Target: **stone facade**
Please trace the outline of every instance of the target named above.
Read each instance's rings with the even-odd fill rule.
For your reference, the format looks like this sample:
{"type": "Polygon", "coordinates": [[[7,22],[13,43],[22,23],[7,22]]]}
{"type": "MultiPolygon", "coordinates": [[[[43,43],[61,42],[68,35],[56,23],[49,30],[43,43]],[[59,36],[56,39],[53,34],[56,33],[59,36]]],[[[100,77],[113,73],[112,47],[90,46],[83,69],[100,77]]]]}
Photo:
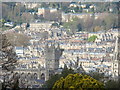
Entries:
{"type": "Polygon", "coordinates": [[[118,35],[116,38],[115,47],[114,54],[113,63],[112,68],[113,66],[113,76],[117,78],[120,74],[120,60],[118,59],[120,59],[119,55],[120,51],[119,52],[120,48],[119,46],[120,42],[120,37],[118,35]]]}
{"type": "Polygon", "coordinates": [[[60,57],[62,54],[62,48],[61,50],[58,43],[57,47],[55,44],[51,43],[52,44],[47,44],[45,48],[45,60],[46,68],[45,66],[46,72],[46,79],[49,79],[50,76],[55,73],[55,72],[59,67],[59,61],[60,57]]]}
{"type": "Polygon", "coordinates": [[[117,54],[118,58],[118,74],[120,79],[120,35],[118,38],[118,56],[117,54]]]}
{"type": "Polygon", "coordinates": [[[41,59],[40,59],[38,58],[32,62],[24,60],[20,61],[19,59],[19,64],[21,61],[21,66],[23,62],[25,65],[25,62],[27,66],[25,69],[23,65],[23,69],[19,68],[18,68],[13,72],[15,73],[19,73],[20,77],[23,72],[27,78],[28,73],[29,74],[34,77],[34,74],[36,74],[36,78],[38,79],[42,79],[43,81],[43,77],[45,81],[49,79],[50,76],[56,74],[58,72],[59,66],[59,60],[62,54],[62,50],[63,52],[62,48],[61,50],[59,44],[56,45],[55,43],[49,43],[51,44],[46,44],[45,47],[44,54],[45,52],[44,60],[45,58],[44,64],[45,64],[44,66],[41,59]],[[39,63],[35,64],[33,63],[36,62],[37,62],[39,63]],[[41,62],[39,62],[37,61],[40,61],[41,60],[41,62]],[[32,63],[33,64],[30,64],[28,63],[32,63]]]}

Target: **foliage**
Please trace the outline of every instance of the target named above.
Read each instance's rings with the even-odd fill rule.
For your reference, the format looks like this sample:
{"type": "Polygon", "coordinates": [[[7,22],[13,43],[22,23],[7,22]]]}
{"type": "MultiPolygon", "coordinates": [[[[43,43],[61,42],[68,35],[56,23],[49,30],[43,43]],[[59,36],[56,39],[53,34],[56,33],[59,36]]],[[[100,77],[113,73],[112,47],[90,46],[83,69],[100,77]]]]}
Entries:
{"type": "Polygon", "coordinates": [[[2,57],[4,63],[2,65],[2,69],[5,70],[9,71],[13,71],[13,70],[15,67],[16,61],[17,63],[16,56],[16,55],[14,51],[13,52],[13,47],[9,41],[6,35],[4,34],[2,34],[0,38],[2,38],[2,41],[1,39],[2,42],[0,42],[1,43],[2,43],[2,47],[1,49],[0,47],[0,51],[4,53],[5,55],[7,55],[2,57]],[[4,62],[5,57],[6,58],[9,60],[4,62]]]}
{"type": "Polygon", "coordinates": [[[17,46],[25,46],[26,47],[29,43],[30,38],[24,34],[12,33],[13,32],[9,33],[6,33],[6,36],[9,37],[8,39],[12,45],[17,46]]]}
{"type": "Polygon", "coordinates": [[[75,34],[74,33],[77,31],[81,31],[96,32],[102,30],[109,30],[110,29],[118,26],[117,21],[118,23],[117,18],[118,17],[114,14],[104,13],[100,15],[99,18],[95,19],[95,18],[94,14],[92,17],[88,16],[83,19],[77,18],[79,17],[72,18],[72,20],[67,22],[65,22],[63,23],[63,27],[67,29],[68,30],[69,28],[69,31],[67,32],[75,34]],[[103,15],[105,17],[100,17],[103,15]]]}
{"type": "Polygon", "coordinates": [[[44,2],[41,3],[41,8],[48,8],[49,6],[50,5],[44,2]]]}
{"type": "Polygon", "coordinates": [[[104,20],[106,24],[103,26],[106,27],[106,31],[107,30],[114,27],[114,26],[118,26],[117,25],[118,20],[117,22],[117,16],[114,14],[110,14],[104,18],[104,20]]]}
{"type": "Polygon", "coordinates": [[[33,15],[28,12],[30,11],[36,11],[32,9],[30,10],[28,10],[24,7],[25,6],[20,3],[16,5],[15,3],[11,4],[13,3],[3,3],[2,6],[2,11],[4,11],[2,14],[2,18],[6,21],[10,21],[15,23],[18,24],[19,24],[31,21],[33,19],[33,15]]]}
{"type": "Polygon", "coordinates": [[[69,69],[66,67],[65,66],[61,74],[57,74],[52,76],[51,77],[48,81],[46,81],[45,85],[42,87],[47,88],[52,88],[55,82],[61,78],[61,77],[65,77],[69,74],[73,74],[75,72],[71,69],[69,69]]]}
{"type": "Polygon", "coordinates": [[[55,75],[50,77],[51,78],[47,81],[46,82],[42,87],[45,88],[52,88],[55,82],[60,79],[60,75],[58,74],[55,75]]]}
{"type": "Polygon", "coordinates": [[[95,32],[102,30],[100,26],[95,26],[93,30],[95,32]]]}
{"type": "Polygon", "coordinates": [[[46,19],[52,21],[57,21],[57,22],[61,21],[61,11],[57,10],[59,11],[53,12],[51,12],[46,19]]]}
{"type": "Polygon", "coordinates": [[[4,71],[3,76],[4,76],[3,89],[6,90],[7,86],[8,87],[12,89],[17,81],[15,80],[18,80],[14,78],[16,77],[12,75],[13,73],[13,69],[14,71],[16,64],[17,66],[17,59],[15,58],[17,58],[16,54],[13,49],[13,45],[11,45],[11,44],[6,35],[7,34],[0,34],[0,38],[1,40],[0,44],[3,44],[1,45],[0,46],[0,51],[1,53],[0,58],[3,58],[1,60],[1,64],[3,72],[2,70],[3,73],[4,71]],[[9,78],[4,77],[6,76],[9,78]],[[2,57],[1,56],[2,54],[2,57]]]}
{"type": "Polygon", "coordinates": [[[88,38],[89,43],[90,42],[94,42],[96,40],[97,36],[95,35],[91,36],[88,38]]]}
{"type": "Polygon", "coordinates": [[[29,23],[32,19],[33,21],[34,16],[28,13],[23,13],[21,19],[22,17],[22,21],[26,23],[29,23]]]}
{"type": "Polygon", "coordinates": [[[109,10],[110,6],[113,10],[112,14],[113,13],[117,13],[118,11],[118,9],[116,9],[120,6],[116,5],[119,3],[111,2],[100,2],[102,3],[95,2],[97,3],[93,3],[96,4],[97,8],[96,6],[96,12],[109,12],[109,10]]]}
{"type": "Polygon", "coordinates": [[[105,87],[106,89],[115,88],[119,88],[120,84],[119,81],[111,80],[110,80],[105,83],[105,87]]]}
{"type": "Polygon", "coordinates": [[[68,2],[63,2],[59,5],[61,5],[61,10],[66,13],[70,12],[68,11],[69,9],[68,10],[69,4],[68,2]]]}
{"type": "Polygon", "coordinates": [[[71,74],[75,73],[73,69],[72,71],[71,67],[69,70],[65,64],[63,71],[62,69],[61,77],[65,77],[69,74],[71,74]]]}
{"type": "Polygon", "coordinates": [[[69,28],[69,31],[68,32],[73,34],[78,31],[81,31],[82,29],[82,25],[81,22],[83,21],[76,17],[71,19],[73,20],[72,21],[66,22],[63,23],[63,27],[67,29],[68,30],[69,28]]]}
{"type": "Polygon", "coordinates": [[[49,5],[49,7],[60,9],[61,8],[61,4],[58,2],[50,2],[49,5]]]}
{"type": "Polygon", "coordinates": [[[5,19],[1,19],[0,22],[5,23],[6,22],[5,19]]]}
{"type": "Polygon", "coordinates": [[[81,25],[82,23],[82,27],[85,28],[83,29],[89,32],[93,30],[89,30],[94,27],[93,22],[94,24],[94,16],[92,17],[88,16],[83,19],[81,25]]]}
{"type": "Polygon", "coordinates": [[[80,74],[69,74],[68,76],[64,78],[62,77],[57,81],[55,83],[53,87],[53,90],[56,90],[56,88],[64,89],[67,88],[75,88],[76,90],[80,90],[90,88],[96,88],[100,89],[104,88],[104,87],[103,83],[100,82],[96,80],[89,76],[80,74]]]}
{"type": "Polygon", "coordinates": [[[97,72],[91,72],[86,75],[88,75],[97,80],[100,81],[104,79],[104,74],[97,72]]]}
{"type": "Polygon", "coordinates": [[[51,27],[52,26],[59,27],[59,24],[57,23],[52,23],[51,27]]]}
{"type": "MultiPolygon", "coordinates": [[[[85,2],[81,4],[86,4],[86,9],[87,9],[93,13],[97,13],[100,12],[101,13],[106,12],[110,12],[109,9],[110,8],[111,8],[114,10],[110,13],[118,13],[119,10],[118,9],[119,5],[118,7],[118,3],[114,2],[100,2],[102,3],[98,2],[85,2]],[[91,5],[95,5],[95,8],[91,8],[90,10],[89,6],[91,5]]],[[[68,5],[63,6],[62,4],[63,11],[67,12],[65,13],[73,12],[70,10],[73,10],[77,13],[82,13],[83,12],[83,8],[81,7],[76,6],[78,7],[68,7],[68,5]],[[64,7],[65,7],[65,8],[64,9],[64,7]]],[[[76,2],[75,4],[77,4],[76,2]]]]}
{"type": "MultiPolygon", "coordinates": [[[[79,20],[74,20],[69,22],[65,22],[64,25],[66,27],[70,29],[70,31],[67,31],[71,34],[73,34],[77,31],[85,30],[86,31],[98,31],[102,29],[105,30],[107,30],[113,27],[116,27],[117,25],[117,16],[114,15],[118,12],[118,4],[114,2],[115,3],[96,3],[98,2],[94,3],[90,2],[88,3],[84,3],[88,6],[85,8],[89,8],[90,5],[95,5],[95,8],[92,8],[91,12],[98,13],[96,12],[100,12],[104,14],[97,19],[88,17],[84,18],[84,20],[78,19],[79,20]],[[112,8],[113,10],[113,12],[111,12],[110,13],[109,8],[112,8]],[[109,15],[105,16],[105,12],[109,13],[109,15]],[[105,17],[102,17],[103,16],[105,17]]],[[[26,7],[20,3],[16,5],[16,3],[3,3],[2,6],[2,11],[5,11],[2,13],[2,17],[6,22],[9,21],[13,22],[16,24],[14,25],[19,24],[27,22],[27,23],[34,20],[35,19],[45,20],[44,19],[44,18],[40,16],[39,18],[37,15],[38,14],[33,15],[29,13],[34,11],[37,12],[37,8],[31,9],[24,8],[26,7]]],[[[77,6],[78,7],[69,7],[70,3],[66,2],[67,3],[57,3],[59,2],[53,3],[55,2],[47,3],[43,2],[42,4],[41,2],[41,7],[46,8],[52,7],[55,8],[60,9],[60,7],[62,11],[67,13],[71,12],[78,13],[82,13],[83,9],[82,8],[77,6]]],[[[51,13],[53,14],[49,15],[49,19],[47,20],[53,20],[60,21],[62,20],[58,18],[62,18],[61,17],[60,13],[56,12],[58,13],[51,13]]],[[[74,3],[77,4],[78,6],[78,3],[74,3]]],[[[84,4],[83,2],[82,4],[84,4]]]]}

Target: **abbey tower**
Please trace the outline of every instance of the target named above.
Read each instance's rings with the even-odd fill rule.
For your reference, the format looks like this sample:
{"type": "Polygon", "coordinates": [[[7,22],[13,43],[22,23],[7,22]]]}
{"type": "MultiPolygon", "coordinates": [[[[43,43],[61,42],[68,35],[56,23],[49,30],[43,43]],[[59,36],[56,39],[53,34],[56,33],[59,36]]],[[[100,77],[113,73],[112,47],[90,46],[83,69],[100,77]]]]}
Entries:
{"type": "Polygon", "coordinates": [[[117,77],[116,78],[120,77],[120,37],[119,34],[116,38],[115,45],[114,55],[112,67],[113,69],[113,77],[117,77]]]}
{"type": "Polygon", "coordinates": [[[50,76],[54,74],[56,70],[57,71],[59,67],[59,60],[62,54],[62,48],[61,50],[59,44],[51,43],[50,44],[46,44],[45,49],[45,62],[46,68],[45,66],[46,74],[46,80],[48,80],[50,76]]]}

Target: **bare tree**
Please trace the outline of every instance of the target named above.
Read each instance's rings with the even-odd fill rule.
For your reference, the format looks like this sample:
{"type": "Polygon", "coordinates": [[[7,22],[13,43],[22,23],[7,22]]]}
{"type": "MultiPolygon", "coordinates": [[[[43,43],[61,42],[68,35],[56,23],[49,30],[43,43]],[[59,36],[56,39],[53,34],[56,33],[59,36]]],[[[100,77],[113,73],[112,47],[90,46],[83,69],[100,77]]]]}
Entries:
{"type": "Polygon", "coordinates": [[[24,34],[15,33],[9,32],[11,33],[6,33],[6,35],[8,39],[12,46],[25,46],[26,47],[29,43],[30,37],[28,37],[28,36],[24,34]]]}
{"type": "Polygon", "coordinates": [[[15,65],[17,64],[17,60],[16,59],[17,57],[15,52],[14,51],[13,47],[9,41],[8,40],[5,34],[0,34],[0,45],[1,43],[0,52],[0,63],[2,67],[2,73],[0,73],[3,77],[4,81],[3,79],[3,89],[10,88],[11,88],[11,89],[15,87],[16,86],[14,86],[17,81],[18,81],[17,77],[13,74],[13,70],[15,69],[15,65]]]}

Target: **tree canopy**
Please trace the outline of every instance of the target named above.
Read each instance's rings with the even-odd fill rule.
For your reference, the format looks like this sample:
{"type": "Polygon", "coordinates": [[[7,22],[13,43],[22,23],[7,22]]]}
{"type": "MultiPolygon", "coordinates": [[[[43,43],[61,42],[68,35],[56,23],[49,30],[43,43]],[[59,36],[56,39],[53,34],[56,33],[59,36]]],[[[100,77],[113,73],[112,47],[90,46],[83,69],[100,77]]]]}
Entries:
{"type": "Polygon", "coordinates": [[[91,18],[91,16],[87,16],[83,18],[79,18],[77,17],[73,18],[67,22],[65,22],[63,23],[63,27],[67,29],[68,32],[73,34],[78,31],[83,31],[92,32],[96,32],[102,30],[108,30],[112,28],[118,27],[118,16],[115,14],[107,13],[103,13],[99,15],[96,17],[94,14],[91,18]]]}
{"type": "Polygon", "coordinates": [[[0,46],[0,53],[1,51],[0,56],[1,60],[0,61],[2,68],[2,73],[3,71],[2,76],[4,76],[4,77],[5,77],[4,80],[2,84],[4,84],[2,86],[3,90],[7,90],[5,89],[9,87],[11,89],[13,89],[14,86],[17,81],[18,77],[17,78],[14,74],[13,76],[13,71],[18,63],[17,60],[17,56],[15,52],[14,51],[13,45],[11,45],[11,44],[6,35],[7,34],[0,34],[0,40],[1,38],[0,42],[1,46],[0,44],[1,48],[0,46]],[[7,76],[9,78],[6,78],[5,76],[7,76]]]}
{"type": "Polygon", "coordinates": [[[71,69],[68,69],[67,66],[65,66],[61,73],[62,74],[58,74],[51,76],[49,80],[47,81],[46,82],[44,86],[43,84],[43,88],[52,88],[55,82],[61,78],[61,77],[65,77],[70,74],[73,74],[75,72],[71,69]]]}
{"type": "Polygon", "coordinates": [[[63,89],[68,88],[68,89],[71,88],[75,88],[76,90],[80,90],[84,89],[93,88],[101,89],[104,88],[104,84],[96,80],[89,76],[80,74],[69,74],[68,76],[64,78],[62,77],[57,81],[55,83],[53,87],[53,90],[55,90],[57,88],[63,89]]]}
{"type": "Polygon", "coordinates": [[[91,36],[88,38],[89,43],[90,42],[94,42],[96,40],[97,36],[95,35],[91,36]]]}

